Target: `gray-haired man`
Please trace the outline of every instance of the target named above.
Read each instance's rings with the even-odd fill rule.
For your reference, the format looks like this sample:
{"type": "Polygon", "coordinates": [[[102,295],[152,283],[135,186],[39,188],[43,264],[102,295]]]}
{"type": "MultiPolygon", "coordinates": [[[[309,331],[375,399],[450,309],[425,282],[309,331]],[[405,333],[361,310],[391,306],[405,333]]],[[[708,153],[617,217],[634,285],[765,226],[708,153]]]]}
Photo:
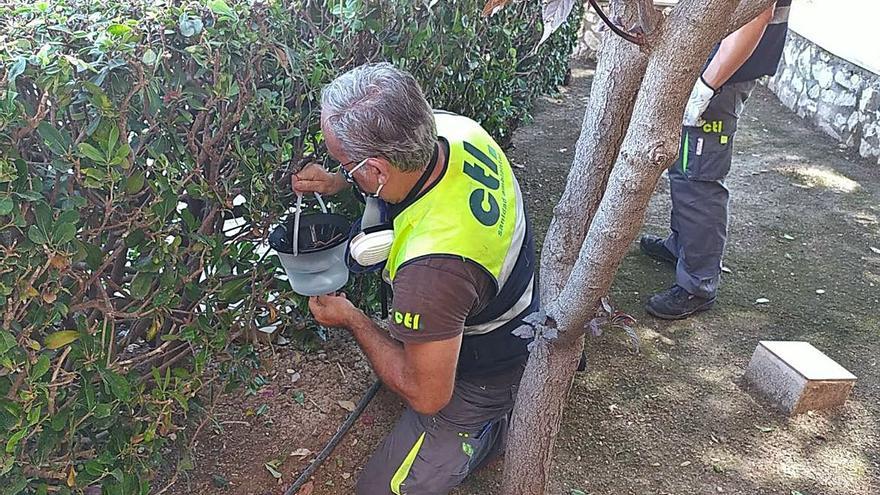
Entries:
{"type": "Polygon", "coordinates": [[[407,409],[365,467],[358,480],[357,494],[366,495],[406,494],[429,495],[448,493],[495,451],[503,439],[527,353],[525,341],[511,334],[523,317],[537,309],[534,248],[517,180],[500,147],[477,123],[463,116],[432,111],[413,77],[385,63],[360,66],[332,81],[322,92],[322,128],[329,154],[340,163],[340,174],[333,174],[314,164],[294,176],[295,191],[335,193],[351,181],[364,195],[387,202],[394,238],[387,247],[383,275],[393,286],[392,317],[387,332],[340,294],[311,298],[309,307],[319,324],[349,329],[384,384],[407,402],[407,409]]]}

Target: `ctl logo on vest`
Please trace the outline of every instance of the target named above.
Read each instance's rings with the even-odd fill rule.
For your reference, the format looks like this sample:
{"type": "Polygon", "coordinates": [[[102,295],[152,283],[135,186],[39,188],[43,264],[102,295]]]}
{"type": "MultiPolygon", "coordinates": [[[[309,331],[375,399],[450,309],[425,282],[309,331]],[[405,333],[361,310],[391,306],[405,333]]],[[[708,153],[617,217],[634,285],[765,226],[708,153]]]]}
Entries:
{"type": "Polygon", "coordinates": [[[398,311],[394,311],[394,319],[396,324],[404,326],[412,330],[419,330],[419,326],[420,314],[413,314],[409,312],[403,313],[398,311]]]}
{"type": "MultiPolygon", "coordinates": [[[[464,149],[477,160],[477,164],[464,161],[463,172],[482,186],[472,192],[469,198],[470,210],[478,221],[487,227],[495,225],[501,216],[501,209],[496,198],[497,191],[503,187],[503,183],[496,177],[500,177],[497,164],[483,152],[468,142],[463,142],[464,149]]],[[[489,152],[495,156],[494,150],[490,147],[489,152]]],[[[501,194],[505,194],[502,189],[501,194]]]]}

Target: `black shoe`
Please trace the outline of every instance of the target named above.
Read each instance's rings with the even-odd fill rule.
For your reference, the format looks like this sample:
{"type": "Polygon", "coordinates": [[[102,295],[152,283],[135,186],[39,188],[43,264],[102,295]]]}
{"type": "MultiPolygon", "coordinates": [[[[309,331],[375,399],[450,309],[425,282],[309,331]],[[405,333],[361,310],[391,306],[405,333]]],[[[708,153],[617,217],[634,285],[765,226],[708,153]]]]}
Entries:
{"type": "Polygon", "coordinates": [[[661,319],[672,320],[677,320],[686,318],[696,313],[711,309],[715,303],[716,297],[706,298],[691,294],[678,285],[675,285],[667,290],[651,297],[646,305],[646,310],[649,314],[661,319]]]}
{"type": "Polygon", "coordinates": [[[641,237],[639,244],[641,252],[650,257],[660,261],[676,264],[677,262],[677,256],[667,249],[662,238],[652,235],[646,235],[641,237]]]}

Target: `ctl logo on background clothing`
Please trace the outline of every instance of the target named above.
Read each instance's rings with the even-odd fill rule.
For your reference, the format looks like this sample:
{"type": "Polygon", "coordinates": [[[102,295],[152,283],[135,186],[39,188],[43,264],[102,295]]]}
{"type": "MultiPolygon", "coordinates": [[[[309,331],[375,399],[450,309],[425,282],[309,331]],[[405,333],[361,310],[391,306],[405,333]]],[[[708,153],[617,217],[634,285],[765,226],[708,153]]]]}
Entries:
{"type": "Polygon", "coordinates": [[[419,330],[419,326],[420,314],[417,313],[415,314],[408,312],[403,313],[395,310],[394,313],[394,319],[396,324],[401,325],[412,330],[419,330]]]}
{"type": "Polygon", "coordinates": [[[704,133],[719,133],[723,132],[723,121],[719,120],[710,121],[703,124],[702,129],[704,133]]]}
{"type": "MultiPolygon", "coordinates": [[[[495,225],[499,220],[501,212],[495,193],[502,185],[501,181],[495,176],[500,176],[497,163],[472,144],[465,141],[462,146],[469,154],[475,158],[478,163],[477,165],[464,161],[463,172],[484,187],[474,190],[469,197],[470,210],[478,221],[488,227],[495,225]],[[488,208],[484,208],[484,203],[488,208]]],[[[494,154],[494,150],[490,146],[489,151],[494,154]]]]}

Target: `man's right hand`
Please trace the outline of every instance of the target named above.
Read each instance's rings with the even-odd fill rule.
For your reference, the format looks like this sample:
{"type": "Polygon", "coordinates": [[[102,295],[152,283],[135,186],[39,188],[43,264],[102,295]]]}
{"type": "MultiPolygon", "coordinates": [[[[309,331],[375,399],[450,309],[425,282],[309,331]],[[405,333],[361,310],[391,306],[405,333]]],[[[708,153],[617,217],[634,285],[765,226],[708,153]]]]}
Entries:
{"type": "Polygon", "coordinates": [[[316,192],[325,195],[329,195],[336,194],[347,186],[347,183],[342,175],[338,173],[331,173],[326,170],[318,163],[310,163],[297,173],[291,176],[292,187],[294,192],[303,194],[316,192]]]}

